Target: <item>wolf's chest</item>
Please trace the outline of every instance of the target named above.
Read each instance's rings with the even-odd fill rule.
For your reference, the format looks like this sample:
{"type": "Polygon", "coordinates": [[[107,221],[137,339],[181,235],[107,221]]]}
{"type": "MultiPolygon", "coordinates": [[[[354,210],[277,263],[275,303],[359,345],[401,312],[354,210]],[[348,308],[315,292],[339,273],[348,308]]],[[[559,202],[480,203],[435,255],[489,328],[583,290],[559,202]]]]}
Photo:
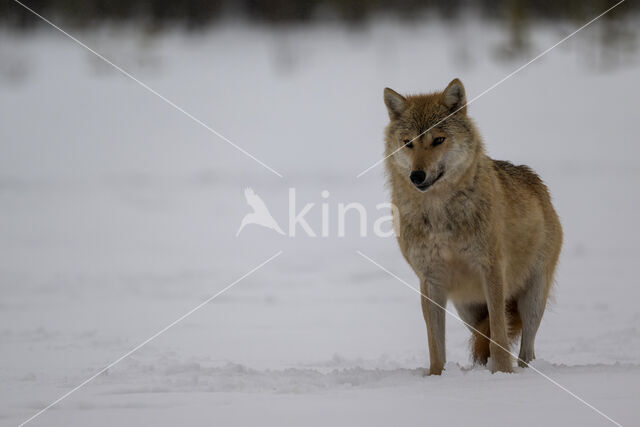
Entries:
{"type": "Polygon", "coordinates": [[[478,266],[473,257],[473,251],[467,251],[461,248],[460,242],[451,239],[451,235],[444,233],[427,235],[420,239],[414,239],[411,244],[406,246],[405,253],[408,261],[421,279],[446,289],[446,293],[452,301],[473,302],[483,301],[482,278],[478,266]]]}
{"type": "Polygon", "coordinates": [[[401,239],[405,254],[409,262],[415,270],[426,272],[436,270],[467,270],[472,268],[476,244],[475,239],[469,235],[460,235],[445,222],[441,221],[436,223],[432,218],[413,217],[411,221],[406,221],[404,225],[400,223],[401,239]]]}
{"type": "Polygon", "coordinates": [[[406,252],[408,260],[413,267],[422,270],[426,267],[450,263],[455,258],[455,252],[454,243],[448,233],[435,233],[416,233],[406,239],[406,252]]]}
{"type": "Polygon", "coordinates": [[[453,235],[447,230],[434,227],[426,217],[414,216],[409,218],[405,217],[405,221],[400,223],[401,240],[401,244],[404,248],[405,255],[414,269],[421,271],[431,265],[446,263],[450,261],[453,257],[455,240],[453,235]]]}

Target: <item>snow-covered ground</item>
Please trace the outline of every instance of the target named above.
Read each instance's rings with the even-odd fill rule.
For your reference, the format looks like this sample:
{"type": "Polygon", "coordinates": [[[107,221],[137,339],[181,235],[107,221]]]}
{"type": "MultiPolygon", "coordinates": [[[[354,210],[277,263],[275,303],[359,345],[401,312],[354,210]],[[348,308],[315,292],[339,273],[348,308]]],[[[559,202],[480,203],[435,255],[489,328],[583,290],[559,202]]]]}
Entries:
{"type": "MultiPolygon", "coordinates": [[[[423,377],[427,364],[426,335],[417,294],[355,253],[358,249],[417,287],[417,282],[391,238],[359,237],[355,221],[350,221],[347,238],[336,237],[337,203],[361,202],[370,209],[369,230],[380,213],[374,206],[388,199],[381,166],[356,179],[356,175],[380,158],[386,117],[381,90],[387,85],[403,93],[442,89],[454,76],[463,79],[470,99],[567,34],[576,26],[534,27],[531,55],[509,60],[495,59],[507,37],[503,30],[471,19],[452,28],[431,20],[409,25],[381,19],[354,32],[335,25],[274,30],[248,25],[222,25],[202,33],[169,32],[149,36],[130,29],[101,29],[76,33],[80,39],[284,175],[280,179],[48,26],[26,36],[2,31],[0,42],[0,425],[20,423],[282,249],[283,254],[31,422],[35,425],[407,425],[411,424],[606,425],[608,420],[530,369],[495,375],[468,362],[467,329],[449,317],[447,328],[448,364],[443,377],[423,377]],[[280,224],[286,228],[288,189],[295,186],[298,204],[316,203],[307,218],[318,234],[323,201],[331,214],[329,238],[287,237],[250,225],[236,238],[241,219],[249,211],[242,190],[249,185],[263,198],[280,224]]],[[[637,216],[640,206],[637,126],[640,66],[633,55],[621,57],[598,44],[602,28],[596,23],[469,106],[492,156],[530,165],[547,181],[565,227],[565,244],[557,278],[555,301],[545,316],[536,344],[536,368],[622,425],[640,423],[640,283],[634,269],[640,254],[637,216]]]]}

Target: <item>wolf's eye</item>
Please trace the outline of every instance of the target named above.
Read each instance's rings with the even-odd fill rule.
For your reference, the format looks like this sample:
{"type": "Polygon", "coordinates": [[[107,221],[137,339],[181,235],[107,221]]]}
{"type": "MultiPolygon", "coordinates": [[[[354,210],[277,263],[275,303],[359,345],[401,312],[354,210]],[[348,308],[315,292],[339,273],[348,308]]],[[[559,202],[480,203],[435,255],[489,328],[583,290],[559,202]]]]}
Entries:
{"type": "Polygon", "coordinates": [[[408,148],[413,148],[413,142],[409,139],[404,139],[403,141],[404,145],[408,148]]]}
{"type": "Polygon", "coordinates": [[[432,146],[436,146],[442,144],[444,142],[445,138],[446,137],[436,137],[438,138],[434,138],[432,142],[432,146]]]}

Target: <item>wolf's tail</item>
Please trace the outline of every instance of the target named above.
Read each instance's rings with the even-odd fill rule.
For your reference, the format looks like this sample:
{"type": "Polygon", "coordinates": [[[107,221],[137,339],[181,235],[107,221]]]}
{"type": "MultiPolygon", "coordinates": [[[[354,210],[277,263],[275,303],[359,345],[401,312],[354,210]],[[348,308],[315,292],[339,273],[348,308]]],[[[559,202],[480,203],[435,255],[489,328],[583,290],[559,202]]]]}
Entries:
{"type": "MultiPolygon", "coordinates": [[[[484,318],[477,323],[474,327],[478,332],[473,331],[471,339],[471,345],[473,361],[477,363],[485,365],[490,355],[490,342],[488,338],[490,335],[490,327],[488,313],[484,318]]],[[[509,301],[506,305],[506,317],[508,332],[508,337],[511,343],[515,341],[520,335],[522,328],[522,321],[515,301],[509,301]]]]}

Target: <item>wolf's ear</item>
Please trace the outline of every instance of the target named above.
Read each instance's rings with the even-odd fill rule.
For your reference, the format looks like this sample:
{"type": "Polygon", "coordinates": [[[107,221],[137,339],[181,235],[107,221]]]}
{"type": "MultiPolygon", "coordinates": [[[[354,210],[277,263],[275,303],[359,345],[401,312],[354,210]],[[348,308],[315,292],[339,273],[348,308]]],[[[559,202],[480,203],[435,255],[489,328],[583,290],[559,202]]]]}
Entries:
{"type": "Polygon", "coordinates": [[[466,98],[464,86],[460,80],[456,78],[457,79],[452,80],[447,87],[443,92],[445,105],[453,112],[460,110],[464,114],[466,114],[466,98]]]}
{"type": "Polygon", "coordinates": [[[384,88],[384,101],[387,108],[390,119],[393,120],[399,118],[404,111],[406,107],[406,99],[401,95],[389,88],[384,88]]]}

